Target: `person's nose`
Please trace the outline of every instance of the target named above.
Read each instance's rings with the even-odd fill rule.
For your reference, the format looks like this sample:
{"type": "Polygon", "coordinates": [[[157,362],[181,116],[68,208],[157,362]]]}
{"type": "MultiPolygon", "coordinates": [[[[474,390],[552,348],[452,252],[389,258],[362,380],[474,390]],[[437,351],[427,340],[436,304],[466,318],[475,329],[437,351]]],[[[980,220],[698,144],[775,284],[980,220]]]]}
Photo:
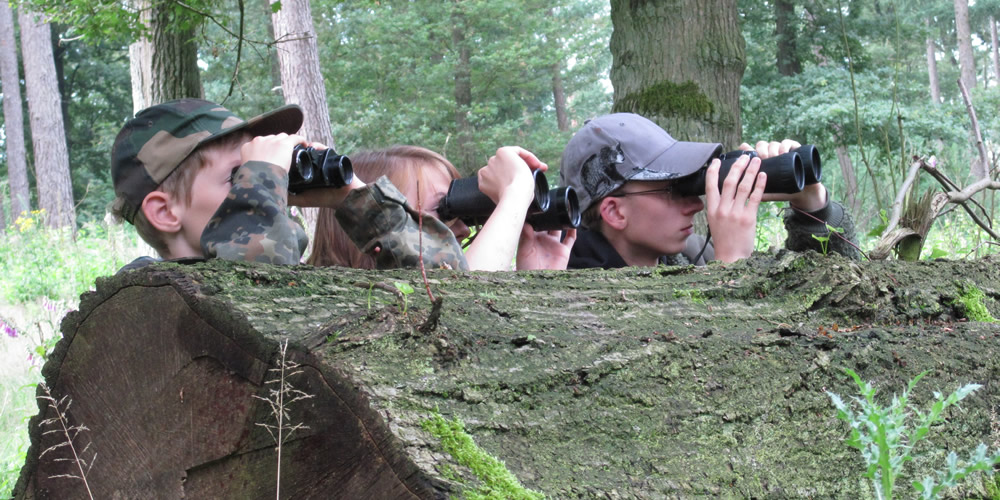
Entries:
{"type": "Polygon", "coordinates": [[[693,215],[704,209],[704,203],[701,197],[695,196],[681,198],[680,204],[681,202],[682,213],[686,215],[693,215]]]}
{"type": "Polygon", "coordinates": [[[455,236],[460,245],[464,239],[468,238],[471,232],[467,225],[459,219],[454,219],[449,225],[449,227],[455,236]]]}

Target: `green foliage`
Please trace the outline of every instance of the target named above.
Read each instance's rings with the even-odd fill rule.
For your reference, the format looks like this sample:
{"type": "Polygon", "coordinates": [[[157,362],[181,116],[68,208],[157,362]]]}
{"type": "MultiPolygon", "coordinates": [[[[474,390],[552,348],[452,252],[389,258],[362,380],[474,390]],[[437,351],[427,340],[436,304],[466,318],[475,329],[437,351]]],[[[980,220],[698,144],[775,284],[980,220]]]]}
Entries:
{"type": "Polygon", "coordinates": [[[546,497],[541,493],[525,488],[501,461],[481,449],[465,431],[463,423],[457,419],[451,421],[445,420],[439,413],[435,412],[430,418],[422,422],[422,428],[441,441],[441,447],[461,465],[470,469],[481,483],[477,489],[464,491],[463,496],[471,500],[538,500],[546,497]]]}
{"type": "Polygon", "coordinates": [[[398,291],[402,294],[403,300],[403,314],[405,315],[407,311],[408,303],[408,296],[414,292],[414,288],[407,283],[401,282],[394,282],[394,285],[398,291]]]}
{"type": "MultiPolygon", "coordinates": [[[[855,381],[862,397],[853,397],[854,405],[847,404],[835,393],[827,392],[837,410],[837,418],[847,423],[851,430],[845,444],[859,450],[866,466],[864,477],[870,479],[879,499],[893,499],[896,482],[902,474],[906,463],[913,460],[913,452],[916,445],[927,437],[932,426],[946,421],[942,414],[947,408],[956,404],[982,385],[966,384],[947,396],[934,392],[934,401],[926,413],[909,404],[909,395],[918,381],[930,371],[922,372],[910,381],[900,397],[894,396],[889,406],[882,406],[875,401],[875,388],[850,369],[844,370],[855,381]]],[[[981,444],[966,462],[959,463],[957,456],[953,451],[948,455],[945,469],[926,476],[922,481],[912,483],[913,488],[925,499],[932,499],[945,489],[955,486],[968,475],[976,471],[992,472],[992,466],[1000,461],[1000,452],[991,456],[986,456],[986,446],[981,444]]]]}
{"type": "Polygon", "coordinates": [[[137,241],[133,231],[126,232],[124,228],[90,223],[80,229],[75,240],[68,232],[50,229],[42,225],[43,211],[36,211],[18,218],[5,235],[0,235],[0,254],[6,257],[0,261],[0,296],[8,303],[22,303],[41,297],[57,300],[75,299],[78,295],[90,289],[97,277],[112,274],[131,259],[137,241]]]}
{"type": "Polygon", "coordinates": [[[818,241],[821,248],[821,252],[824,256],[828,254],[828,246],[830,238],[834,233],[843,233],[843,228],[839,228],[826,224],[828,232],[825,236],[820,236],[815,234],[811,234],[812,238],[818,241]]]}
{"type": "Polygon", "coordinates": [[[543,2],[537,0],[440,2],[372,2],[364,0],[337,2],[323,0],[313,4],[323,72],[326,81],[333,128],[338,148],[347,154],[359,148],[370,149],[396,144],[417,144],[445,154],[466,174],[483,165],[498,146],[516,144],[528,148],[556,170],[563,147],[582,120],[610,110],[611,95],[603,82],[610,66],[608,4],[598,0],[562,0],[543,2]],[[466,114],[472,129],[472,156],[482,164],[462,165],[456,160],[466,152],[455,152],[456,128],[455,70],[461,46],[456,45],[452,30],[460,29],[453,16],[462,14],[467,28],[461,31],[470,54],[471,105],[466,114]],[[570,131],[557,130],[553,94],[553,69],[557,63],[569,106],[570,131]]]}

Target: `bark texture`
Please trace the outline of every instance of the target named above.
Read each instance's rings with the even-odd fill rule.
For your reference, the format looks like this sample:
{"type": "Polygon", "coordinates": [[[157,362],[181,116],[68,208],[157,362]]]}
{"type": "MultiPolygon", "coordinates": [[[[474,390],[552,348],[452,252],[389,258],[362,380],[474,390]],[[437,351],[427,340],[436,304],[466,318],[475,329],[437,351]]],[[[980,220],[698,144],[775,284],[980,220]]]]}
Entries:
{"type": "Polygon", "coordinates": [[[134,111],[138,111],[149,106],[180,98],[204,98],[197,62],[196,23],[190,19],[181,19],[177,7],[167,2],[144,0],[131,0],[137,9],[143,12],[142,19],[149,29],[148,37],[138,40],[130,46],[130,55],[134,111]]]}
{"type": "MultiPolygon", "coordinates": [[[[332,148],[336,147],[332,131],[324,81],[322,76],[315,30],[309,0],[282,0],[280,9],[272,14],[272,27],[276,42],[277,57],[283,95],[286,103],[300,105],[304,111],[304,123],[300,133],[310,141],[318,142],[332,148]]],[[[306,208],[302,210],[306,223],[307,234],[314,234],[319,212],[318,208],[306,208]]],[[[311,238],[307,252],[313,248],[311,238]]]]}
{"type": "Polygon", "coordinates": [[[21,41],[25,73],[25,88],[29,111],[36,183],[39,207],[46,211],[46,224],[55,228],[69,228],[75,231],[76,223],[75,209],[69,165],[69,160],[60,95],[54,62],[50,26],[41,16],[22,9],[18,12],[21,31],[21,41]]]}
{"type": "MultiPolygon", "coordinates": [[[[27,175],[26,146],[25,146],[22,98],[13,15],[9,3],[0,2],[0,82],[2,86],[6,161],[10,188],[11,208],[11,220],[16,219],[21,213],[30,211],[30,190],[27,175]]],[[[0,220],[0,230],[3,224],[0,220]]]]}
{"type": "Polygon", "coordinates": [[[958,49],[961,80],[969,90],[976,87],[976,78],[975,61],[971,37],[971,32],[969,20],[969,4],[968,0],[954,0],[955,20],[958,49]]]}
{"type": "Polygon", "coordinates": [[[739,96],[740,84],[746,64],[745,43],[740,31],[736,2],[732,0],[661,2],[629,0],[611,0],[611,15],[614,28],[610,43],[613,62],[610,75],[614,90],[614,110],[641,114],[659,124],[678,140],[721,142],[730,150],[739,145],[741,132],[739,96]]]}
{"type": "MultiPolygon", "coordinates": [[[[929,86],[931,101],[936,107],[941,102],[940,87],[937,68],[935,42],[932,37],[928,36],[925,39],[927,66],[928,70],[929,86]]],[[[925,26],[930,26],[930,20],[925,18],[925,26]]]]}
{"type": "MultiPolygon", "coordinates": [[[[275,495],[274,441],[259,424],[272,422],[266,397],[280,339],[291,339],[290,357],[303,366],[290,382],[316,397],[290,406],[288,420],[310,426],[296,432],[283,448],[282,498],[447,498],[480,486],[484,480],[450,454],[424,424],[436,414],[461,421],[476,444],[499,459],[525,486],[555,498],[648,498],[714,496],[752,498],[870,498],[858,453],[841,442],[847,434],[824,391],[856,395],[841,369],[854,369],[886,398],[923,370],[933,370],[910,397],[917,403],[971,381],[985,384],[932,433],[933,446],[918,449],[910,470],[941,468],[947,448],[963,454],[980,442],[992,443],[989,412],[997,401],[1000,349],[998,325],[961,320],[969,311],[959,298],[975,285],[986,294],[981,304],[1000,317],[1000,268],[995,260],[908,263],[885,261],[857,264],[838,257],[783,252],[726,266],[489,274],[434,271],[429,284],[443,301],[437,317],[425,293],[395,294],[395,281],[422,289],[418,272],[279,267],[223,262],[159,265],[102,281],[62,323],[65,336],[42,371],[57,397],[71,396],[70,422],[88,425],[77,445],[98,453],[88,480],[97,498],[135,498],[154,490],[169,498],[262,498],[275,495]]],[[[32,446],[15,491],[16,498],[78,498],[81,481],[51,477],[68,470],[63,447],[38,457],[59,440],[41,433],[37,416],[31,423],[32,446]]],[[[964,493],[982,493],[982,484],[975,478],[964,493]]]]}
{"type": "Polygon", "coordinates": [[[790,76],[801,73],[802,69],[797,46],[797,20],[794,3],[788,0],[776,0],[774,4],[775,20],[775,33],[777,40],[777,50],[776,57],[778,69],[781,75],[790,76]]]}
{"type": "Polygon", "coordinates": [[[469,120],[472,102],[471,65],[471,50],[466,39],[467,21],[463,9],[462,0],[455,0],[451,16],[453,24],[451,35],[452,49],[456,54],[454,73],[454,88],[456,131],[456,141],[455,148],[458,153],[449,155],[455,165],[463,175],[473,175],[480,166],[474,155],[472,144],[472,126],[469,120]]]}

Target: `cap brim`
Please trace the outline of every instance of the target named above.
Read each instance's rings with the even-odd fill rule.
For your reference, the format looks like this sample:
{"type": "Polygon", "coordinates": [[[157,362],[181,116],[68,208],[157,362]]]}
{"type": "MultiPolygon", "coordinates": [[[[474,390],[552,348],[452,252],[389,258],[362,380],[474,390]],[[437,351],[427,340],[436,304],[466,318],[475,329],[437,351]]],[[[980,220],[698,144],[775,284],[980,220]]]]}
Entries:
{"type": "Polygon", "coordinates": [[[642,180],[646,181],[667,180],[686,176],[696,172],[713,158],[719,156],[722,152],[722,145],[717,143],[685,142],[679,141],[665,150],[639,173],[629,180],[642,180]]]}
{"type": "Polygon", "coordinates": [[[304,121],[304,115],[301,107],[295,104],[289,104],[254,117],[248,120],[211,136],[201,141],[203,143],[225,136],[237,131],[245,130],[254,136],[262,136],[273,135],[282,133],[293,134],[298,132],[304,121]]]}

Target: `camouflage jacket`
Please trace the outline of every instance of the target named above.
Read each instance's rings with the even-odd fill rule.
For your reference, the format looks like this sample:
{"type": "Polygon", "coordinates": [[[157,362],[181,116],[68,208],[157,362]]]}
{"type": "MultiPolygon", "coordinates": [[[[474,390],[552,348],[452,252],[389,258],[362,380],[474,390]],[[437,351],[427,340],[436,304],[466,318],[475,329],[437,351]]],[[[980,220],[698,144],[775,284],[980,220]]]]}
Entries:
{"type": "MultiPolygon", "coordinates": [[[[207,226],[200,239],[204,257],[263,262],[274,264],[298,264],[309,240],[302,227],[287,214],[287,174],[278,166],[264,162],[251,161],[245,164],[234,175],[232,189],[207,226]]],[[[450,230],[433,216],[423,219],[423,232],[419,231],[416,213],[409,208],[403,195],[384,176],[374,183],[351,192],[336,211],[338,220],[358,247],[374,256],[379,269],[418,266],[421,258],[428,269],[441,268],[468,269],[460,247],[450,230]]]]}
{"type": "Polygon", "coordinates": [[[364,189],[353,190],[335,212],[337,220],[360,250],[374,258],[378,269],[404,268],[418,267],[421,258],[426,269],[444,268],[466,270],[468,266],[461,248],[450,229],[435,217],[423,216],[422,227],[417,212],[408,205],[405,196],[384,175],[364,189]]]}
{"type": "MultiPolygon", "coordinates": [[[[855,260],[860,260],[860,252],[852,243],[857,244],[857,236],[853,220],[840,203],[830,200],[825,207],[808,215],[786,208],[784,222],[788,235],[785,244],[786,248],[796,251],[802,251],[810,249],[821,251],[821,242],[812,236],[829,237],[827,251],[838,253],[855,260]],[[839,238],[827,228],[827,224],[842,231],[839,238]]],[[[598,232],[583,229],[578,232],[577,242],[572,249],[568,265],[568,269],[627,267],[626,263],[604,236],[598,232]]],[[[681,253],[662,256],[659,260],[659,264],[672,265],[703,265],[714,258],[714,248],[710,242],[705,246],[705,238],[699,235],[692,235],[688,240],[685,250],[681,253]]]]}

